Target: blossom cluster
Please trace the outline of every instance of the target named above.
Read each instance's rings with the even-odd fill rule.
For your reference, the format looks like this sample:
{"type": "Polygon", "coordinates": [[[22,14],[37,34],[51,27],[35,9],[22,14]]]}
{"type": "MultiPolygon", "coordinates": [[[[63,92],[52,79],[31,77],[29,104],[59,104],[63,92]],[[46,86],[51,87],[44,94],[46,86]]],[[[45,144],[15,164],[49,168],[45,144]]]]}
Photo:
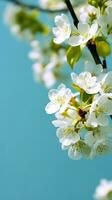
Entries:
{"type": "MultiPolygon", "coordinates": [[[[86,60],[85,63],[86,64],[85,71],[79,74],[79,75],[73,72],[71,75],[73,81],[72,86],[74,90],[73,92],[62,83],[57,89],[50,90],[49,95],[50,102],[46,107],[46,111],[49,115],[55,113],[56,120],[52,122],[57,129],[57,135],[62,146],[62,149],[68,149],[69,156],[74,159],[80,159],[81,157],[92,158],[106,153],[111,151],[112,147],[111,135],[112,127],[111,128],[110,123],[112,112],[112,72],[107,72],[103,70],[103,62],[111,52],[112,22],[111,20],[112,16],[112,1],[108,0],[88,0],[88,3],[81,7],[78,11],[77,23],[71,24],[70,20],[67,15],[63,14],[57,15],[55,18],[55,26],[52,30],[54,35],[53,43],[51,33],[38,19],[38,11],[32,10],[18,6],[12,6],[6,10],[5,21],[10,27],[12,32],[22,37],[28,37],[32,49],[28,57],[34,61],[33,68],[34,76],[35,80],[43,83],[47,88],[51,88],[55,84],[57,80],[61,79],[61,69],[68,62],[71,66],[73,68],[76,62],[81,58],[83,54],[82,52],[85,47],[89,45],[94,45],[99,58],[102,64],[97,65],[93,64],[93,59],[91,63],[86,60]],[[37,31],[43,34],[48,33],[46,42],[42,42],[43,38],[37,40],[36,35],[37,31]],[[61,43],[65,42],[65,44],[61,43]]],[[[47,0],[40,0],[40,5],[46,9],[61,9],[65,8],[64,2],[47,0]]],[[[78,5],[86,1],[84,0],[76,1],[77,6],[78,5]]]]}
{"type": "Polygon", "coordinates": [[[65,54],[65,50],[62,46],[58,45],[56,45],[52,42],[50,43],[51,45],[46,47],[47,46],[42,47],[42,46],[39,41],[40,40],[33,40],[30,44],[32,48],[32,50],[29,54],[29,58],[35,62],[32,67],[33,69],[34,79],[38,82],[39,82],[43,83],[45,87],[49,89],[50,88],[55,84],[58,79],[65,79],[63,72],[61,72],[62,67],[67,63],[65,54]],[[44,53],[44,57],[43,55],[44,53]]]}
{"type": "MultiPolygon", "coordinates": [[[[60,44],[64,42],[70,46],[74,47],[78,47],[79,46],[82,50],[88,43],[96,45],[97,51],[99,55],[100,56],[104,58],[108,56],[111,52],[110,43],[111,45],[112,31],[112,2],[110,1],[102,1],[101,6],[101,7],[92,6],[95,4],[90,5],[90,4],[83,6],[79,9],[79,13],[78,17],[79,19],[79,23],[75,26],[71,25],[70,21],[67,15],[63,14],[55,16],[55,21],[56,27],[53,27],[53,32],[55,37],[54,40],[55,43],[60,44]]],[[[93,2],[98,2],[96,1],[90,1],[93,2]]]]}
{"type": "Polygon", "coordinates": [[[94,197],[95,200],[111,200],[112,198],[112,181],[109,181],[105,179],[104,179],[102,180],[101,180],[100,184],[96,189],[94,197]]]}
{"type": "Polygon", "coordinates": [[[73,92],[69,89],[62,83],[57,89],[50,90],[48,95],[50,100],[45,109],[48,114],[52,114],[55,113],[56,120],[52,122],[57,129],[57,137],[58,137],[63,149],[68,149],[68,153],[71,158],[76,159],[80,159],[81,157],[92,158],[98,155],[102,155],[110,151],[112,147],[111,144],[112,132],[112,128],[109,123],[110,119],[110,115],[112,115],[112,73],[111,71],[107,73],[102,73],[96,76],[88,71],[86,71],[79,74],[73,73],[71,75],[73,83],[72,86],[76,92],[73,92]]]}
{"type": "Polygon", "coordinates": [[[32,11],[25,7],[20,6],[11,4],[7,6],[4,15],[4,20],[5,22],[10,28],[11,33],[15,35],[20,38],[30,41],[34,39],[36,34],[39,32],[39,33],[43,34],[47,34],[48,32],[48,28],[37,19],[38,15],[38,12],[34,10],[32,11]]]}

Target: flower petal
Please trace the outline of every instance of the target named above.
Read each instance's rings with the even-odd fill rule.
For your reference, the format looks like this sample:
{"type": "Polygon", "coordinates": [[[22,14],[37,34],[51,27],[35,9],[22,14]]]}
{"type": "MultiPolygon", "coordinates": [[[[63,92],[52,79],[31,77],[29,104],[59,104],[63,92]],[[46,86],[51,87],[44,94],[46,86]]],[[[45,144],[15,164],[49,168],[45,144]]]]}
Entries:
{"type": "Polygon", "coordinates": [[[49,102],[45,108],[46,113],[48,114],[52,114],[58,111],[60,107],[58,104],[55,104],[51,102],[50,103],[49,102]]]}

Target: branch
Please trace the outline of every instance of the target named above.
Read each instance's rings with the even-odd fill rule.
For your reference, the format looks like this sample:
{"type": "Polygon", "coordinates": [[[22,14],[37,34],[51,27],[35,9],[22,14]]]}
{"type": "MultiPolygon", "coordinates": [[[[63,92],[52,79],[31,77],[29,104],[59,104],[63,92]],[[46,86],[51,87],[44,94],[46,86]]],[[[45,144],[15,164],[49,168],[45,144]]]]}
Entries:
{"type": "MultiPolygon", "coordinates": [[[[87,46],[89,50],[93,57],[96,64],[101,64],[102,66],[102,63],[96,49],[96,45],[95,44],[91,44],[90,40],[87,44],[87,46]]],[[[74,24],[77,28],[79,21],[75,13],[72,5],[70,1],[71,0],[65,0],[65,2],[71,15],[73,19],[74,24]]]]}
{"type": "Polygon", "coordinates": [[[74,24],[77,28],[79,21],[75,13],[72,5],[70,1],[71,0],[65,0],[65,4],[66,4],[69,11],[73,19],[74,24]]]}
{"type": "Polygon", "coordinates": [[[107,63],[105,58],[103,61],[103,68],[106,69],[107,69],[107,63]]]}
{"type": "Polygon", "coordinates": [[[32,9],[36,9],[42,12],[51,13],[53,13],[64,12],[64,13],[68,11],[68,9],[67,8],[59,9],[52,9],[54,10],[50,9],[45,9],[37,5],[28,4],[24,2],[21,2],[21,0],[2,0],[5,1],[10,2],[19,6],[22,6],[32,10],[32,9]]]}

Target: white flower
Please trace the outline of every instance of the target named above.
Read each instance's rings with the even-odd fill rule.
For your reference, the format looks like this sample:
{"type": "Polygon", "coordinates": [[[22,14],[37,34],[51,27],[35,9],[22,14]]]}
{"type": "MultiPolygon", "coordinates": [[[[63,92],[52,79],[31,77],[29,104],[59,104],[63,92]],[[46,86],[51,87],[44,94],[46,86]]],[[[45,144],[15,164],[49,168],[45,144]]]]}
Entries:
{"type": "Polygon", "coordinates": [[[97,14],[97,9],[94,7],[90,5],[86,6],[88,5],[84,6],[80,9],[80,21],[84,23],[89,23],[91,18],[89,17],[93,15],[94,16],[98,15],[97,14]]]}
{"type": "Polygon", "coordinates": [[[112,91],[112,71],[111,71],[107,73],[106,74],[102,80],[101,83],[101,93],[111,93],[112,91]]]}
{"type": "Polygon", "coordinates": [[[56,79],[51,69],[45,68],[47,67],[44,68],[41,64],[37,62],[37,64],[36,62],[33,66],[34,79],[37,81],[39,81],[43,82],[48,89],[52,87],[56,82],[56,79]]]}
{"type": "Polygon", "coordinates": [[[112,17],[112,6],[111,6],[107,7],[107,8],[104,14],[99,16],[97,21],[98,21],[99,26],[101,27],[101,31],[105,37],[108,37],[108,41],[112,36],[112,19],[111,21],[112,17]]]}
{"type": "Polygon", "coordinates": [[[56,78],[53,73],[52,71],[48,70],[47,72],[47,69],[43,75],[43,80],[45,85],[48,89],[52,87],[56,82],[56,78]]]}
{"type": "Polygon", "coordinates": [[[45,109],[48,114],[52,114],[58,111],[62,112],[61,113],[65,111],[67,109],[69,102],[73,96],[73,95],[70,89],[66,88],[67,87],[63,84],[62,84],[56,89],[54,89],[50,90],[48,95],[50,100],[50,103],[48,103],[45,109]]]}
{"type": "Polygon", "coordinates": [[[108,94],[104,94],[97,97],[93,102],[90,109],[90,113],[95,112],[96,112],[96,114],[102,113],[101,112],[106,114],[107,115],[112,115],[112,93],[108,94]]]}
{"type": "Polygon", "coordinates": [[[111,140],[111,136],[112,128],[111,126],[107,126],[103,127],[99,126],[98,128],[93,129],[93,131],[88,131],[85,136],[84,140],[86,144],[87,144],[91,147],[91,151],[90,158],[94,158],[95,156],[104,154],[108,152],[109,152],[112,147],[111,140]]]}
{"type": "Polygon", "coordinates": [[[5,10],[4,17],[4,21],[7,25],[11,26],[15,25],[15,16],[21,9],[21,7],[20,6],[16,6],[16,5],[11,4],[7,6],[5,10]]]}
{"type": "Polygon", "coordinates": [[[112,94],[104,94],[100,96],[99,96],[95,99],[94,99],[90,109],[90,112],[88,116],[87,114],[87,119],[86,124],[87,126],[91,126],[96,127],[100,125],[101,126],[106,126],[109,122],[109,115],[112,115],[112,94]]]}
{"type": "Polygon", "coordinates": [[[32,33],[28,28],[24,30],[22,30],[20,24],[18,24],[16,18],[17,18],[17,14],[21,12],[23,8],[21,6],[10,4],[12,5],[8,5],[6,8],[6,10],[4,14],[4,21],[10,28],[11,33],[21,39],[24,39],[30,41],[34,39],[34,35],[32,33]]]}
{"type": "Polygon", "coordinates": [[[54,41],[55,43],[59,44],[63,42],[69,38],[71,33],[71,25],[70,25],[68,17],[64,14],[62,14],[55,17],[55,23],[57,27],[55,27],[53,28],[53,32],[55,36],[54,41]]]}
{"type": "Polygon", "coordinates": [[[77,160],[81,159],[82,155],[81,152],[77,151],[76,148],[75,148],[72,146],[71,146],[68,151],[68,155],[71,159],[76,160],[77,160]]]}
{"type": "Polygon", "coordinates": [[[71,74],[72,80],[74,84],[82,89],[87,93],[89,94],[93,94],[98,93],[99,89],[100,91],[100,85],[98,81],[97,83],[97,79],[94,75],[93,77],[90,72],[83,72],[79,74],[79,77],[77,74],[73,73],[71,74]]]}
{"type": "Polygon", "coordinates": [[[98,111],[94,112],[90,113],[92,114],[87,115],[88,117],[87,118],[86,125],[89,127],[96,127],[100,125],[101,126],[106,126],[109,122],[107,116],[102,112],[98,112],[100,113],[96,114],[97,112],[98,111]]]}
{"type": "Polygon", "coordinates": [[[73,36],[70,37],[68,41],[68,43],[72,46],[78,46],[82,45],[82,46],[86,45],[87,42],[94,37],[95,37],[96,34],[98,29],[98,25],[99,24],[95,23],[90,26],[89,24],[85,23],[83,23],[79,22],[78,26],[78,30],[77,28],[75,28],[73,36]]]}
{"type": "Polygon", "coordinates": [[[100,185],[96,188],[95,195],[94,196],[95,200],[111,200],[112,198],[112,181],[108,181],[104,179],[102,181],[101,179],[100,185]]]}
{"type": "Polygon", "coordinates": [[[56,127],[60,128],[64,128],[69,126],[74,125],[78,122],[79,119],[80,121],[80,117],[77,111],[75,110],[68,109],[64,114],[56,113],[55,117],[58,118],[56,120],[52,121],[52,124],[56,127]]]}
{"type": "Polygon", "coordinates": [[[33,49],[32,50],[28,55],[29,58],[34,61],[38,61],[38,60],[42,59],[42,54],[41,56],[42,52],[40,50],[40,42],[37,40],[33,40],[33,42],[32,40],[30,44],[33,49]]]}
{"type": "Polygon", "coordinates": [[[76,143],[80,140],[80,135],[79,134],[75,132],[74,127],[75,126],[70,126],[69,128],[69,126],[66,128],[61,128],[57,129],[57,134],[56,132],[58,139],[59,137],[59,140],[62,145],[62,149],[64,149],[68,148],[72,145],[76,143]]]}

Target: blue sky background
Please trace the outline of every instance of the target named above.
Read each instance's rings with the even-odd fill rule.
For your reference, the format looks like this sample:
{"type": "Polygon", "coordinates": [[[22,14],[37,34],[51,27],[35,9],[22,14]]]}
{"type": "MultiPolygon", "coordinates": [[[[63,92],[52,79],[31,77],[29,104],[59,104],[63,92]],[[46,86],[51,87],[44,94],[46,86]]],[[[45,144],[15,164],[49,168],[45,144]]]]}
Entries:
{"type": "Polygon", "coordinates": [[[3,24],[3,20],[2,18],[4,9],[6,4],[0,1],[0,199],[3,200],[77,200],[92,200],[92,196],[96,186],[101,178],[112,179],[112,156],[101,157],[93,160],[87,160],[73,161],[68,158],[67,153],[62,151],[55,133],[55,128],[52,127],[51,122],[51,117],[45,114],[44,108],[48,101],[46,89],[42,86],[37,84],[33,81],[31,65],[32,63],[28,60],[27,55],[30,49],[27,44],[18,40],[11,35],[7,27],[3,24]]]}

